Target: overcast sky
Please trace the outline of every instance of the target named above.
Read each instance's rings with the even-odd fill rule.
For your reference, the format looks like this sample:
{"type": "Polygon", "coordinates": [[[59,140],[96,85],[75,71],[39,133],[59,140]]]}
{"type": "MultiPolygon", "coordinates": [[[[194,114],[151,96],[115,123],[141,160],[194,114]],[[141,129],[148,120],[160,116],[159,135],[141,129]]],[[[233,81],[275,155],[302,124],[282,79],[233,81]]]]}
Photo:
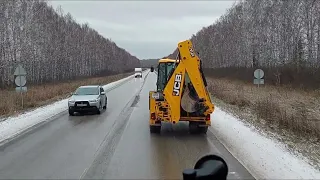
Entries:
{"type": "Polygon", "coordinates": [[[82,0],[76,1],[57,0],[49,2],[56,9],[60,4],[65,14],[69,12],[78,23],[87,23],[102,35],[113,40],[118,46],[123,48],[133,55],[141,59],[145,59],[160,58],[173,52],[176,47],[178,42],[182,40],[188,39],[199,30],[203,27],[213,24],[219,17],[225,13],[227,9],[231,7],[234,2],[233,0],[217,1],[84,1],[82,0]]]}

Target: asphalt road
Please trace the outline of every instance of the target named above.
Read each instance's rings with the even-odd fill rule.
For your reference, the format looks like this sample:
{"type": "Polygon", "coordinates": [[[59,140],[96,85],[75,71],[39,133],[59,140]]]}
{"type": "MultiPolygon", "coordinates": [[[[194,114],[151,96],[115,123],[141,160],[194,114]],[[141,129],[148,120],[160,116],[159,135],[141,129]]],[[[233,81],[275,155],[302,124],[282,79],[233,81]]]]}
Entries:
{"type": "Polygon", "coordinates": [[[225,158],[229,166],[229,174],[228,179],[254,179],[250,174],[223,146],[210,131],[205,135],[188,135],[188,124],[179,124],[172,126],[168,123],[163,126],[161,135],[150,134],[148,123],[148,91],[156,88],[156,74],[150,72],[144,81],[133,79],[107,93],[108,97],[108,108],[99,115],[87,115],[71,116],[64,114],[31,133],[0,147],[0,179],[7,179],[182,179],[182,169],[193,167],[196,161],[205,154],[217,154],[225,158]]]}

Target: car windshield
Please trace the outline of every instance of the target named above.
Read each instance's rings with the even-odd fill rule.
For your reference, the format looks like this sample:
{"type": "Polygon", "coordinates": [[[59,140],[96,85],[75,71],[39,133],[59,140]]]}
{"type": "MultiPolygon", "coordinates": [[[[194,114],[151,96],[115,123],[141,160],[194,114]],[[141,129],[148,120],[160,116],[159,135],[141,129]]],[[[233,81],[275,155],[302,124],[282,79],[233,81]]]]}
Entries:
{"type": "Polygon", "coordinates": [[[95,87],[82,87],[78,88],[75,92],[74,95],[98,95],[99,93],[99,88],[95,87]]]}

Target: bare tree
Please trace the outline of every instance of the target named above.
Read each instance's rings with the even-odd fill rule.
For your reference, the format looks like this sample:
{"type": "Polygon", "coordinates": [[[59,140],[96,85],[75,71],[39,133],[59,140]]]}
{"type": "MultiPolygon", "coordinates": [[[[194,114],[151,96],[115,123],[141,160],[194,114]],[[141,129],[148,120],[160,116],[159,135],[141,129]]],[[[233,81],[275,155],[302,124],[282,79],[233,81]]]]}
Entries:
{"type": "MultiPolygon", "coordinates": [[[[252,74],[255,68],[263,68],[266,73],[266,79],[270,82],[295,85],[313,88],[320,87],[319,79],[320,73],[320,1],[314,0],[289,0],[285,1],[279,0],[244,0],[235,4],[222,16],[213,24],[198,31],[191,39],[204,62],[204,66],[207,72],[217,76],[227,76],[236,78],[240,78],[247,81],[252,81],[252,74]]],[[[176,51],[169,57],[176,57],[176,51]]]]}
{"type": "Polygon", "coordinates": [[[7,87],[13,85],[13,71],[16,65],[21,62],[28,71],[28,82],[36,84],[47,82],[56,82],[81,77],[86,77],[100,75],[107,75],[129,71],[140,64],[140,60],[130,54],[124,49],[118,47],[115,43],[110,40],[105,38],[86,24],[81,25],[76,23],[71,14],[64,14],[60,6],[56,11],[44,1],[36,0],[0,0],[0,70],[1,74],[0,81],[0,87],[7,87]]]}

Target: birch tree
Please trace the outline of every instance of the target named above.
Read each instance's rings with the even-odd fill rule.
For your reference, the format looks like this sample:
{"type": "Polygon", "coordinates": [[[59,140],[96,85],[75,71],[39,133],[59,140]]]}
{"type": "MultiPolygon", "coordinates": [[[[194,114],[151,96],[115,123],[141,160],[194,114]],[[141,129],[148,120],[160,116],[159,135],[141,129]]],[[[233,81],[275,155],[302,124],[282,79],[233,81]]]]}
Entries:
{"type": "Polygon", "coordinates": [[[119,47],[112,41],[102,36],[96,31],[86,24],[78,24],[69,12],[65,15],[61,7],[54,9],[44,1],[38,0],[0,0],[0,7],[0,88],[10,87],[14,85],[13,80],[13,72],[18,63],[22,64],[26,69],[28,74],[27,79],[29,84],[39,84],[49,82],[57,82],[82,77],[87,77],[99,75],[107,75],[121,73],[129,71],[138,66],[140,62],[139,59],[129,53],[124,49],[119,47]]]}
{"type": "MultiPolygon", "coordinates": [[[[213,24],[200,30],[190,38],[203,61],[204,67],[208,69],[207,72],[218,76],[223,75],[238,78],[252,82],[252,74],[255,68],[261,68],[265,70],[267,83],[289,84],[313,88],[320,87],[319,79],[320,73],[320,1],[316,0],[257,0],[244,0],[235,4],[213,24]]],[[[175,58],[177,52],[176,51],[169,56],[175,58]]]]}

